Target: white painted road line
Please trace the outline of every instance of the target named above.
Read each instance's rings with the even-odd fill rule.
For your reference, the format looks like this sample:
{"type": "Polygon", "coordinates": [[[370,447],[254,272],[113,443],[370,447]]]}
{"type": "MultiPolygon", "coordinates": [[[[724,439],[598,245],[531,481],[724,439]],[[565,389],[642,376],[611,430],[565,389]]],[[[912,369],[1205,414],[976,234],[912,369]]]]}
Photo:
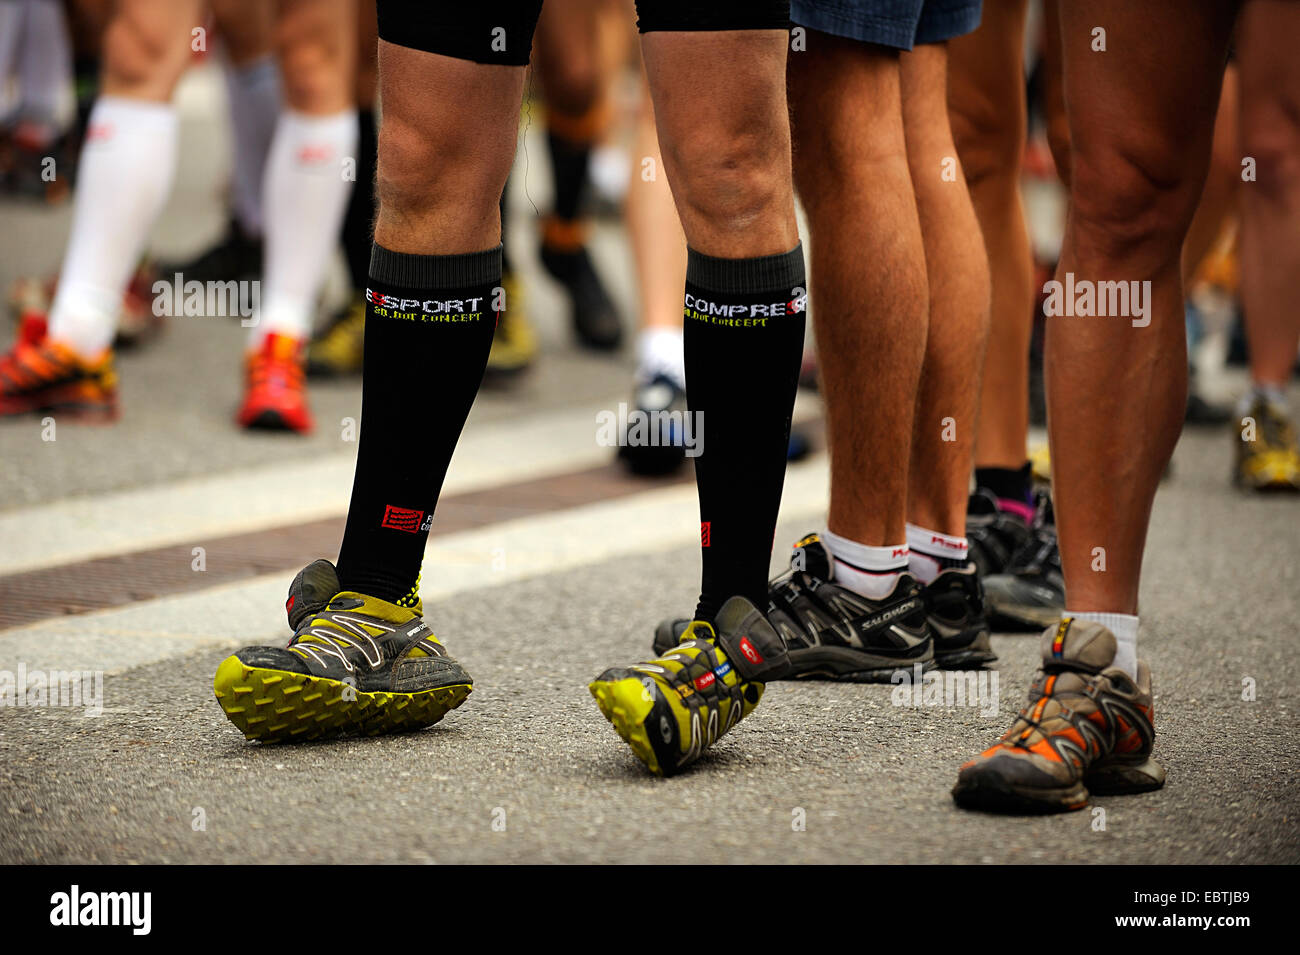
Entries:
{"type": "MultiPolygon", "coordinates": [[[[0,575],[114,554],[326,518],[346,513],[354,469],[355,448],[353,444],[346,453],[146,487],[96,496],[66,499],[0,514],[0,575]]],[[[453,494],[597,466],[610,460],[613,450],[596,444],[596,416],[604,405],[566,409],[465,430],[450,467],[443,494],[453,494]]]]}
{"type": "MultiPolygon", "coordinates": [[[[20,662],[32,670],[124,671],[199,649],[284,642],[288,637],[282,606],[291,574],[276,574],[198,592],[146,601],[98,613],[53,619],[0,633],[0,669],[15,672],[20,662]]],[[[427,604],[467,591],[599,563],[632,554],[657,552],[697,542],[699,529],[695,487],[680,485],[586,506],[558,511],[431,539],[426,554],[422,594],[427,604]]],[[[827,500],[828,470],[826,458],[820,455],[788,468],[781,519],[822,521],[827,500]]]]}

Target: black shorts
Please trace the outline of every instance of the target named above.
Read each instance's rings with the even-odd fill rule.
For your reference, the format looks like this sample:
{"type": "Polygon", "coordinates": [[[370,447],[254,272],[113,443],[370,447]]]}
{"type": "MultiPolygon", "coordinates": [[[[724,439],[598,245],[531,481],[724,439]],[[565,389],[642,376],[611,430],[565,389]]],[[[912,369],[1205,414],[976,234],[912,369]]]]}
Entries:
{"type": "MultiPolygon", "coordinates": [[[[534,30],[542,7],[542,0],[470,0],[461,4],[439,0],[378,0],[378,34],[383,40],[401,46],[485,64],[524,66],[529,60],[534,30]]],[[[780,29],[789,29],[789,0],[636,0],[639,32],[780,29]]]]}

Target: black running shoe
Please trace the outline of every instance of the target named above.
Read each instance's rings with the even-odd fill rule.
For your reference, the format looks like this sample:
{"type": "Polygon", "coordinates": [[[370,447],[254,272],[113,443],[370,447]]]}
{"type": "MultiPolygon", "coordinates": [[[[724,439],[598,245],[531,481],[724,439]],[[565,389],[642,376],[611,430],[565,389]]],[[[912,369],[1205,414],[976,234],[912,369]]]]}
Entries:
{"type": "Polygon", "coordinates": [[[994,493],[986,488],[977,488],[968,501],[966,528],[970,557],[982,578],[1004,572],[1013,557],[1030,537],[1029,527],[1019,515],[1003,509],[994,493]]]}
{"type": "Polygon", "coordinates": [[[1039,491],[1037,511],[1029,530],[1029,538],[1011,560],[1003,573],[987,577],[983,582],[990,617],[994,626],[1003,626],[1018,630],[1037,630],[1053,625],[1060,619],[1064,606],[1065,588],[1051,498],[1047,492],[1039,491]]]}
{"type": "MultiPolygon", "coordinates": [[[[927,671],[935,660],[932,634],[927,619],[921,585],[909,574],[904,573],[890,596],[874,601],[833,584],[833,564],[829,553],[816,534],[809,534],[795,545],[789,572],[770,582],[765,616],[786,644],[792,669],[783,679],[823,679],[850,682],[890,682],[891,675],[919,663],[927,671]]],[[[652,644],[657,653],[666,653],[682,639],[691,620],[679,619],[660,622],[652,644]]]]}
{"type": "Polygon", "coordinates": [[[630,415],[627,429],[621,437],[618,456],[634,474],[657,475],[670,473],[681,466],[686,456],[687,431],[690,421],[684,388],[669,376],[658,374],[651,381],[637,386],[633,400],[635,419],[630,415]]]}
{"type": "Polygon", "coordinates": [[[585,247],[579,247],[573,251],[550,249],[543,245],[540,255],[541,262],[551,276],[564,287],[570,300],[572,325],[579,340],[585,346],[600,350],[612,350],[618,348],[622,340],[623,328],[617,309],[594,268],[585,247]]]}
{"type": "Polygon", "coordinates": [[[929,584],[923,586],[921,593],[934,642],[935,665],[944,669],[959,669],[979,666],[996,661],[997,657],[991,648],[989,623],[985,612],[983,591],[977,570],[972,564],[964,568],[946,568],[929,584]]]}
{"type": "Polygon", "coordinates": [[[158,273],[169,278],[174,273],[181,273],[185,281],[235,281],[257,279],[261,274],[263,254],[263,244],[261,238],[248,238],[232,219],[225,238],[187,262],[175,262],[155,265],[158,273]]]}
{"type": "Polygon", "coordinates": [[[291,585],[286,607],[293,636],[286,647],[256,646],[241,649],[221,663],[214,678],[214,692],[225,714],[247,738],[264,742],[304,740],[348,733],[376,734],[422,728],[437,722],[466,699],[472,689],[472,679],[448,654],[423,619],[418,598],[412,608],[354,592],[341,592],[336,570],[328,560],[317,560],[300,572],[291,585]]]}

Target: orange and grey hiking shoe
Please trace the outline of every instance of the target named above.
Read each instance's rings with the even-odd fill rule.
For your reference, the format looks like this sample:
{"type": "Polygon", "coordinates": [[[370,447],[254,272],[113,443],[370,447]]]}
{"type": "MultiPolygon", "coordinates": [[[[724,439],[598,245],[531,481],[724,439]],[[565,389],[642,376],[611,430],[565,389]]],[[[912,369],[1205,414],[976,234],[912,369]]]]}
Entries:
{"type": "Polygon", "coordinates": [[[291,584],[286,609],[294,635],[286,647],[257,646],[241,649],[221,663],[214,678],[214,693],[225,714],[248,739],[268,742],[306,740],[345,734],[376,734],[419,729],[432,724],[463,703],[472,690],[472,678],[448,654],[423,619],[418,596],[409,607],[341,589],[335,567],[327,560],[317,560],[300,572],[291,584]]]}
{"type": "Polygon", "coordinates": [[[260,347],[248,354],[246,361],[246,388],[244,400],[237,414],[237,422],[245,428],[293,431],[304,434],[312,430],[313,422],[307,403],[303,364],[303,342],[274,332],[265,336],[260,347]]]}
{"type": "Polygon", "coordinates": [[[79,419],[108,421],[117,418],[117,379],[110,350],[103,351],[96,359],[84,359],[67,345],[24,330],[14,348],[0,357],[0,415],[16,415],[31,412],[53,412],[67,414],[79,419]]]}
{"type": "Polygon", "coordinates": [[[1105,795],[1145,792],[1162,787],[1166,771],[1151,757],[1154,735],[1150,669],[1139,661],[1137,681],[1113,664],[1117,643],[1113,634],[1098,623],[1066,617],[1043,634],[1043,665],[1029,692],[1030,703],[999,742],[962,767],[952,797],[964,808],[1017,813],[1053,813],[1080,809],[1087,805],[1090,793],[1105,795]]]}
{"type": "Polygon", "coordinates": [[[588,686],[606,719],[653,773],[663,776],[673,775],[691,763],[758,705],[767,681],[783,677],[790,667],[782,639],[754,606],[742,597],[731,597],[721,608],[714,623],[693,620],[681,635],[681,643],[654,661],[608,669],[588,686]]]}
{"type": "Polygon", "coordinates": [[[1256,491],[1300,491],[1300,446],[1295,429],[1279,402],[1270,400],[1266,395],[1256,395],[1251,402],[1237,437],[1234,479],[1237,486],[1256,491]]]}

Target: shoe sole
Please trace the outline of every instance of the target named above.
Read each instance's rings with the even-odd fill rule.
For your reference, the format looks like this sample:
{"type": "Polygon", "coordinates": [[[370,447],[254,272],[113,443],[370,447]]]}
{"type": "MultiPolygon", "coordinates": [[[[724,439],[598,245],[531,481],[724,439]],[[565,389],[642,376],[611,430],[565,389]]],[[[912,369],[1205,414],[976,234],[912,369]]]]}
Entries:
{"type": "Polygon", "coordinates": [[[1166,777],[1166,770],[1150,756],[1134,757],[1113,757],[1092,767],[1083,779],[1088,789],[1095,795],[1126,795],[1153,791],[1163,787],[1166,777]]]}
{"type": "Polygon", "coordinates": [[[0,417],[6,417],[33,414],[46,414],[60,416],[63,420],[84,424],[111,424],[119,419],[120,413],[116,402],[108,403],[86,403],[73,400],[65,401],[44,396],[34,400],[14,399],[0,403],[0,417]]]}
{"type": "Polygon", "coordinates": [[[472,691],[472,684],[454,684],[411,693],[360,691],[338,681],[290,672],[249,666],[232,655],[220,664],[214,679],[214,693],[227,718],[251,741],[278,742],[316,739],[352,733],[375,735],[420,729],[438,723],[447,713],[461,705],[472,691]]]}
{"type": "Polygon", "coordinates": [[[820,680],[859,683],[890,683],[895,673],[902,672],[910,675],[914,665],[921,664],[923,673],[935,668],[934,655],[908,660],[893,660],[861,652],[833,647],[816,647],[800,650],[791,650],[788,654],[792,671],[781,680],[820,680]]]}
{"type": "Polygon", "coordinates": [[[977,667],[996,662],[998,658],[995,653],[987,649],[974,649],[969,648],[945,653],[936,653],[934,664],[938,669],[955,670],[977,667]]]}
{"type": "Polygon", "coordinates": [[[309,434],[312,429],[312,425],[309,421],[299,427],[278,411],[268,409],[259,412],[246,419],[240,418],[239,423],[247,430],[284,432],[300,434],[309,434]]]}
{"type": "Polygon", "coordinates": [[[991,649],[989,628],[985,624],[956,634],[948,639],[960,644],[950,650],[940,650],[937,636],[934,657],[937,668],[950,670],[977,667],[997,661],[997,656],[991,649]],[[975,636],[969,636],[973,630],[975,636]]]}
{"type": "Polygon", "coordinates": [[[629,677],[611,681],[595,680],[588,687],[601,712],[618,734],[653,774],[663,776],[664,772],[654,751],[644,724],[654,706],[654,700],[650,698],[640,678],[629,677]]]}
{"type": "Polygon", "coordinates": [[[1065,607],[1041,607],[1000,601],[992,595],[988,595],[987,600],[990,622],[994,627],[1003,626],[1018,630],[1039,630],[1057,624],[1065,607]]]}
{"type": "Polygon", "coordinates": [[[990,774],[981,774],[965,780],[960,779],[952,791],[953,800],[962,808],[1002,814],[1039,815],[1076,811],[1085,808],[1089,802],[1089,791],[1081,782],[1069,787],[1047,790],[1013,785],[1000,777],[990,774]]]}

